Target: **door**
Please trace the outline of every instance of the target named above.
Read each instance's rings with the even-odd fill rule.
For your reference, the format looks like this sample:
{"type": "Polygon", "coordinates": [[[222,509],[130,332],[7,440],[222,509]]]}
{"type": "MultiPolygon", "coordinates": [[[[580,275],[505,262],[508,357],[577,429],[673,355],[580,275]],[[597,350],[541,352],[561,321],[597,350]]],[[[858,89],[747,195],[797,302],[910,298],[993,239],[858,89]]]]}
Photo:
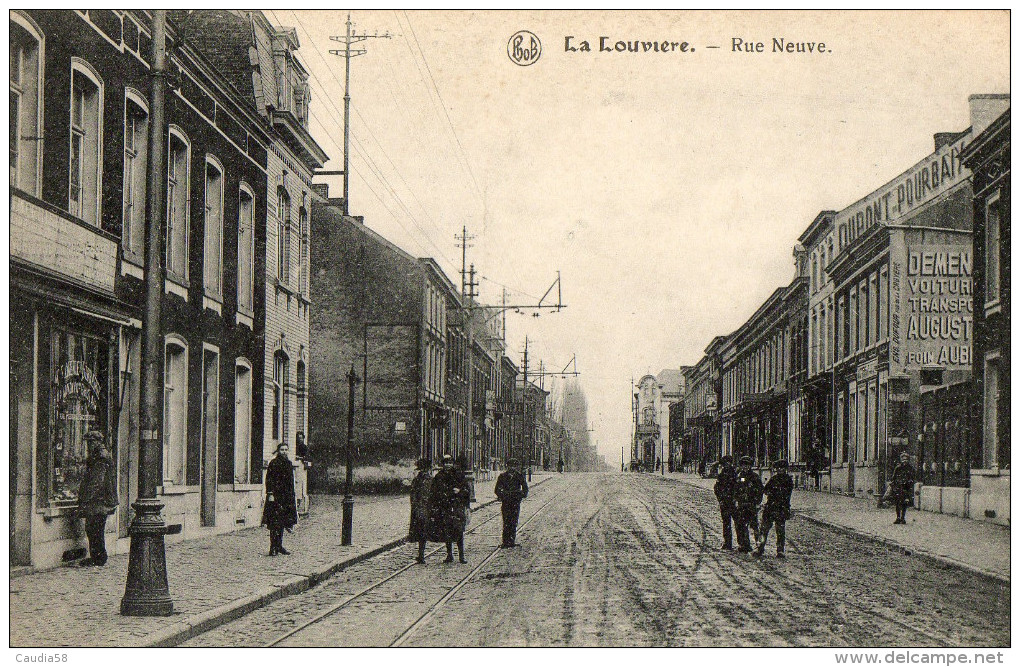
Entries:
{"type": "Polygon", "coordinates": [[[206,526],[214,526],[216,517],[215,501],[218,455],[218,421],[219,355],[217,351],[209,349],[203,349],[203,408],[201,454],[202,465],[201,482],[201,525],[206,526]]]}
{"type": "Polygon", "coordinates": [[[235,483],[245,484],[250,483],[249,472],[251,465],[251,425],[252,417],[251,372],[249,368],[239,363],[236,367],[235,388],[235,434],[234,479],[235,483]]]}
{"type": "Polygon", "coordinates": [[[847,495],[855,495],[855,470],[858,453],[858,443],[860,436],[858,432],[858,421],[857,414],[858,410],[857,399],[857,382],[850,382],[848,392],[849,455],[848,459],[847,495]]]}

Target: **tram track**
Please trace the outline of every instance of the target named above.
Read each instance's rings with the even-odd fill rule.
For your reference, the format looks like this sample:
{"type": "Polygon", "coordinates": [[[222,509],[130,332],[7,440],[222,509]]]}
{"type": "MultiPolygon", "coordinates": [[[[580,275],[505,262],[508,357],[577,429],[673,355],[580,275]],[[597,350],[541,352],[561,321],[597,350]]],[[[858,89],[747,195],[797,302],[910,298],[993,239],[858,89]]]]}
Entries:
{"type": "MultiPolygon", "coordinates": [[[[360,601],[387,584],[420,565],[415,561],[401,567],[384,577],[346,596],[342,599],[284,634],[262,645],[267,648],[278,646],[308,630],[356,602],[360,601]]],[[[394,646],[403,645],[459,591],[467,584],[499,554],[500,548],[496,547],[482,561],[461,578],[423,613],[401,632],[397,636],[389,645],[394,646]]],[[[546,501],[523,522],[518,526],[518,532],[522,531],[547,508],[566,491],[562,489],[546,501]]],[[[465,532],[472,534],[502,515],[498,510],[465,532]]],[[[427,558],[445,550],[445,545],[434,548],[427,553],[427,558]]]]}

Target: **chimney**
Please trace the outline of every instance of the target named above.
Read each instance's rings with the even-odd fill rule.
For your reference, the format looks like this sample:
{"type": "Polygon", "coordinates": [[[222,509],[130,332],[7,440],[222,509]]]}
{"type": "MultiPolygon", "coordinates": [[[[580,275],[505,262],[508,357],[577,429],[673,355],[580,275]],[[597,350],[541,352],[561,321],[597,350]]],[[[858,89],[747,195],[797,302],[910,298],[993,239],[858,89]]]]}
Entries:
{"type": "Polygon", "coordinates": [[[329,191],[328,184],[324,183],[313,183],[312,188],[313,192],[324,200],[329,200],[329,191]]]}
{"type": "Polygon", "coordinates": [[[1010,108],[1009,94],[977,94],[969,96],[972,137],[977,136],[997,118],[1010,108]]]}
{"type": "Polygon", "coordinates": [[[934,134],[934,149],[936,152],[946,145],[950,144],[965,133],[959,132],[941,132],[934,134]]]}

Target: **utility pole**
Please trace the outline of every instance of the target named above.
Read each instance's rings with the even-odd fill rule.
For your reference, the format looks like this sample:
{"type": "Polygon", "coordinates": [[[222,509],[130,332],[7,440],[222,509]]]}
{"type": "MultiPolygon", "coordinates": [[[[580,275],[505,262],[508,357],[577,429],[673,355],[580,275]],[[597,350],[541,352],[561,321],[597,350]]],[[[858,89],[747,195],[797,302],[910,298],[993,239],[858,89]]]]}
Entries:
{"type": "Polygon", "coordinates": [[[522,462],[524,458],[524,448],[528,448],[527,453],[527,467],[528,481],[531,481],[531,453],[527,443],[526,435],[527,431],[526,417],[528,374],[528,339],[526,335],[525,341],[523,361],[523,379],[522,402],[522,427],[521,432],[522,462]]]}
{"type": "Polygon", "coordinates": [[[142,350],[139,423],[140,433],[138,496],[133,506],[135,514],[130,527],[130,552],[125,592],[121,602],[121,614],[129,616],[170,616],[173,612],[173,602],[169,595],[164,538],[168,531],[161,514],[162,504],[156,497],[162,447],[161,428],[163,353],[161,330],[161,306],[164,280],[162,226],[166,211],[167,163],[165,155],[166,125],[165,99],[166,91],[166,10],[152,10],[150,119],[149,128],[149,148],[147,164],[148,204],[146,219],[145,274],[145,309],[143,315],[143,346],[142,350]]]}
{"type": "Polygon", "coordinates": [[[354,57],[366,54],[366,48],[352,48],[352,44],[363,42],[370,38],[390,38],[391,34],[356,34],[353,30],[349,12],[346,23],[346,33],[345,37],[333,36],[329,37],[333,41],[344,43],[344,49],[330,50],[330,54],[343,56],[345,60],[344,113],[343,180],[343,199],[342,212],[344,216],[349,215],[349,170],[350,100],[349,90],[350,86],[350,60],[354,57]]]}
{"type": "Polygon", "coordinates": [[[352,542],[353,508],[354,500],[352,491],[353,485],[353,435],[355,386],[360,380],[352,365],[347,377],[349,385],[349,394],[347,424],[346,462],[346,474],[344,496],[342,503],[342,521],[341,546],[350,546],[352,542]]]}

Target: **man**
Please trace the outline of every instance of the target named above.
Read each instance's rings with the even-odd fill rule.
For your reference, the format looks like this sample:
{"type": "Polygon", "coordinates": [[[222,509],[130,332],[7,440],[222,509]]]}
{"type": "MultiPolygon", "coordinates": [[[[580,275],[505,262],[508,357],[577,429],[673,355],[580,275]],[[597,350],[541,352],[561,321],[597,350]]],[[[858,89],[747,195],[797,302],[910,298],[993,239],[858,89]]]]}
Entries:
{"type": "Polygon", "coordinates": [[[519,463],[514,459],[510,459],[507,465],[507,470],[500,474],[495,485],[495,495],[501,502],[503,522],[503,536],[501,548],[511,548],[515,546],[516,534],[521,502],[528,494],[528,486],[524,476],[517,468],[519,463]]]}
{"type": "Polygon", "coordinates": [[[734,497],[737,528],[738,552],[749,553],[752,549],[748,530],[749,526],[753,530],[756,543],[759,537],[759,530],[757,514],[763,492],[763,486],[759,476],[751,469],[752,459],[748,456],[742,456],[740,460],[740,468],[736,476],[734,497]]]}
{"type": "Polygon", "coordinates": [[[468,518],[470,499],[470,493],[464,473],[455,464],[452,456],[446,453],[443,457],[443,467],[432,480],[430,503],[431,508],[430,513],[435,524],[439,526],[447,548],[447,557],[444,562],[453,563],[453,542],[457,543],[460,563],[467,563],[464,552],[464,533],[468,518]]]}
{"type": "Polygon", "coordinates": [[[762,523],[761,538],[758,544],[757,554],[761,557],[764,553],[769,533],[774,523],[776,529],[777,543],[777,558],[785,558],[785,523],[790,515],[790,501],[793,489],[793,478],[787,473],[788,465],[785,460],[778,460],[773,465],[773,474],[764,488],[764,492],[768,497],[762,512],[762,523]]]}
{"type": "Polygon", "coordinates": [[[82,567],[93,566],[104,566],[108,559],[105,543],[105,528],[107,516],[113,513],[118,505],[116,471],[114,463],[106,448],[104,434],[97,430],[90,430],[85,434],[84,439],[88,448],[85,471],[79,489],[78,502],[78,514],[85,520],[85,529],[89,545],[89,557],[78,564],[82,567]]]}
{"type": "Polygon", "coordinates": [[[913,468],[910,464],[910,455],[906,452],[902,452],[900,458],[900,462],[893,471],[891,482],[890,495],[895,504],[896,510],[896,519],[893,524],[905,524],[905,509],[913,503],[915,473],[913,468]]]}
{"type": "Polygon", "coordinates": [[[736,521],[734,498],[736,482],[736,473],[733,467],[731,456],[724,456],[721,460],[721,468],[714,489],[715,495],[718,500],[723,524],[723,550],[733,550],[732,537],[732,523],[736,521]]]}

